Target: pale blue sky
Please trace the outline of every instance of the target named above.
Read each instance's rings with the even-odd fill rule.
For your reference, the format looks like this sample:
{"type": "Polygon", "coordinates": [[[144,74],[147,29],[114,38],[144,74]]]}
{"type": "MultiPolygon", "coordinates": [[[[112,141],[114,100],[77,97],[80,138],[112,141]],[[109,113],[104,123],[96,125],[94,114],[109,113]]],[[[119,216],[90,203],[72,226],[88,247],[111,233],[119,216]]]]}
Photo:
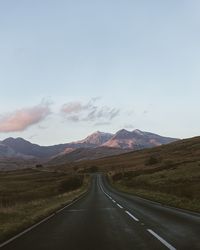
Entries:
{"type": "Polygon", "coordinates": [[[91,0],[75,0],[71,1],[51,0],[7,0],[0,3],[0,140],[10,136],[24,138],[43,145],[65,142],[79,139],[97,130],[112,132],[125,127],[130,130],[136,128],[157,133],[168,136],[184,138],[200,135],[200,116],[199,112],[200,102],[200,0],[103,0],[99,1],[91,0]],[[33,111],[28,117],[36,115],[35,107],[39,110],[39,106],[46,107],[45,113],[32,120],[19,128],[10,125],[15,123],[19,124],[25,117],[19,113],[33,111]],[[69,102],[71,106],[79,104],[79,108],[61,111],[64,104],[69,106],[69,102]],[[10,129],[5,129],[8,123],[10,129]]]}

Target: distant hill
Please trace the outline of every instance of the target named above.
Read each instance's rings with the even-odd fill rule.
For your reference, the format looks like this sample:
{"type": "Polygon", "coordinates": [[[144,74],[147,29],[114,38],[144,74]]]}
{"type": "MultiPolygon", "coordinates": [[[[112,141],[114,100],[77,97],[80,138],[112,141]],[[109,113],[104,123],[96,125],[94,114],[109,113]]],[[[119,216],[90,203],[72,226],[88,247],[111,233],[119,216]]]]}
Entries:
{"type": "Polygon", "coordinates": [[[2,144],[7,146],[10,148],[17,154],[25,155],[30,156],[37,158],[48,158],[60,153],[62,151],[66,148],[66,146],[62,144],[53,146],[42,146],[35,144],[32,143],[22,138],[8,138],[3,141],[2,140],[2,144]]]}
{"type": "Polygon", "coordinates": [[[48,165],[60,165],[64,164],[69,163],[80,161],[97,159],[113,155],[117,155],[125,153],[130,151],[131,150],[126,150],[115,148],[101,147],[98,147],[94,148],[83,148],[75,149],[68,153],[64,154],[62,154],[51,159],[48,163],[48,165]]]}
{"type": "Polygon", "coordinates": [[[16,156],[16,152],[11,148],[7,145],[2,143],[0,143],[0,157],[14,157],[16,156]]]}

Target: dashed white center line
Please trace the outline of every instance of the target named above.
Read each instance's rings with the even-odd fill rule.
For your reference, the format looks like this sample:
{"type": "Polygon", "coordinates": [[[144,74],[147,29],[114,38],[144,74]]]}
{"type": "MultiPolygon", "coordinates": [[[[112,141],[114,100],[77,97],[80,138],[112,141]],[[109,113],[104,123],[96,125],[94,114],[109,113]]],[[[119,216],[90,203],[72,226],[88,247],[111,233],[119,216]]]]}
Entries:
{"type": "MultiPolygon", "coordinates": [[[[157,239],[169,249],[172,250],[176,250],[176,248],[175,248],[165,240],[157,234],[152,230],[151,229],[147,229],[147,231],[157,239]]],[[[119,204],[109,195],[103,190],[102,186],[100,186],[101,189],[106,196],[114,203],[116,203],[116,204],[119,208],[123,209],[123,207],[119,204]]],[[[126,209],[125,213],[127,214],[133,219],[138,222],[140,220],[137,218],[132,214],[128,211],[126,209]]],[[[141,225],[144,226],[143,222],[141,225]]]]}
{"type": "Polygon", "coordinates": [[[176,248],[175,248],[165,240],[157,234],[152,230],[151,229],[147,229],[147,231],[160,241],[162,243],[169,249],[172,250],[176,250],[176,248]]]}
{"type": "Polygon", "coordinates": [[[117,202],[117,206],[122,209],[124,208],[119,204],[117,202]]]}
{"type": "Polygon", "coordinates": [[[139,221],[139,219],[138,219],[128,211],[125,211],[128,215],[136,221],[139,221]]]}

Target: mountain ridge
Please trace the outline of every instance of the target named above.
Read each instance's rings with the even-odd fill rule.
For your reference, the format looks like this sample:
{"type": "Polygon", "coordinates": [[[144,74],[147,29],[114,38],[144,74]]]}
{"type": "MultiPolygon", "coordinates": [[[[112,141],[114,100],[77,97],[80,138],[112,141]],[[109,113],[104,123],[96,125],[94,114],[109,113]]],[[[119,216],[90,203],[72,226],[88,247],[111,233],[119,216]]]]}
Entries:
{"type": "Polygon", "coordinates": [[[124,152],[138,150],[145,148],[148,148],[165,144],[178,140],[179,139],[173,138],[165,137],[155,134],[148,132],[142,131],[138,129],[131,131],[125,129],[121,129],[115,133],[115,134],[97,131],[91,134],[84,139],[73,142],[67,143],[48,146],[41,146],[26,140],[20,137],[15,138],[11,137],[7,138],[0,142],[0,157],[5,158],[9,158],[20,157],[24,159],[37,159],[40,161],[46,161],[58,159],[62,162],[62,156],[65,160],[68,156],[70,160],[71,159],[76,160],[75,154],[77,153],[77,160],[84,158],[84,152],[88,159],[94,158],[94,155],[101,157],[119,153],[120,154],[124,152]],[[75,151],[78,149],[83,149],[80,154],[80,151],[75,151]]]}

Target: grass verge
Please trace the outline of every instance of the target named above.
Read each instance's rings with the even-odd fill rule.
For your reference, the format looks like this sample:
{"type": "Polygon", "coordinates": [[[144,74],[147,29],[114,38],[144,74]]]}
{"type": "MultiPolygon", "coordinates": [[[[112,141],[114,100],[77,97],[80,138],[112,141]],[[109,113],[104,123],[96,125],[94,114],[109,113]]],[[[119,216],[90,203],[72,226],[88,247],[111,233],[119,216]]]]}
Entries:
{"type": "Polygon", "coordinates": [[[70,202],[77,198],[87,190],[89,183],[89,177],[77,176],[73,175],[73,176],[61,173],[49,172],[30,170],[21,170],[23,171],[18,171],[0,174],[0,242],[4,241],[39,221],[70,202]]]}
{"type": "Polygon", "coordinates": [[[119,174],[111,176],[110,180],[112,185],[117,189],[121,191],[139,196],[148,199],[164,204],[175,207],[185,209],[196,212],[200,212],[200,167],[198,163],[192,163],[184,166],[175,167],[170,169],[166,169],[162,170],[161,168],[152,170],[150,172],[144,171],[140,171],[125,172],[119,176],[119,174]]]}

